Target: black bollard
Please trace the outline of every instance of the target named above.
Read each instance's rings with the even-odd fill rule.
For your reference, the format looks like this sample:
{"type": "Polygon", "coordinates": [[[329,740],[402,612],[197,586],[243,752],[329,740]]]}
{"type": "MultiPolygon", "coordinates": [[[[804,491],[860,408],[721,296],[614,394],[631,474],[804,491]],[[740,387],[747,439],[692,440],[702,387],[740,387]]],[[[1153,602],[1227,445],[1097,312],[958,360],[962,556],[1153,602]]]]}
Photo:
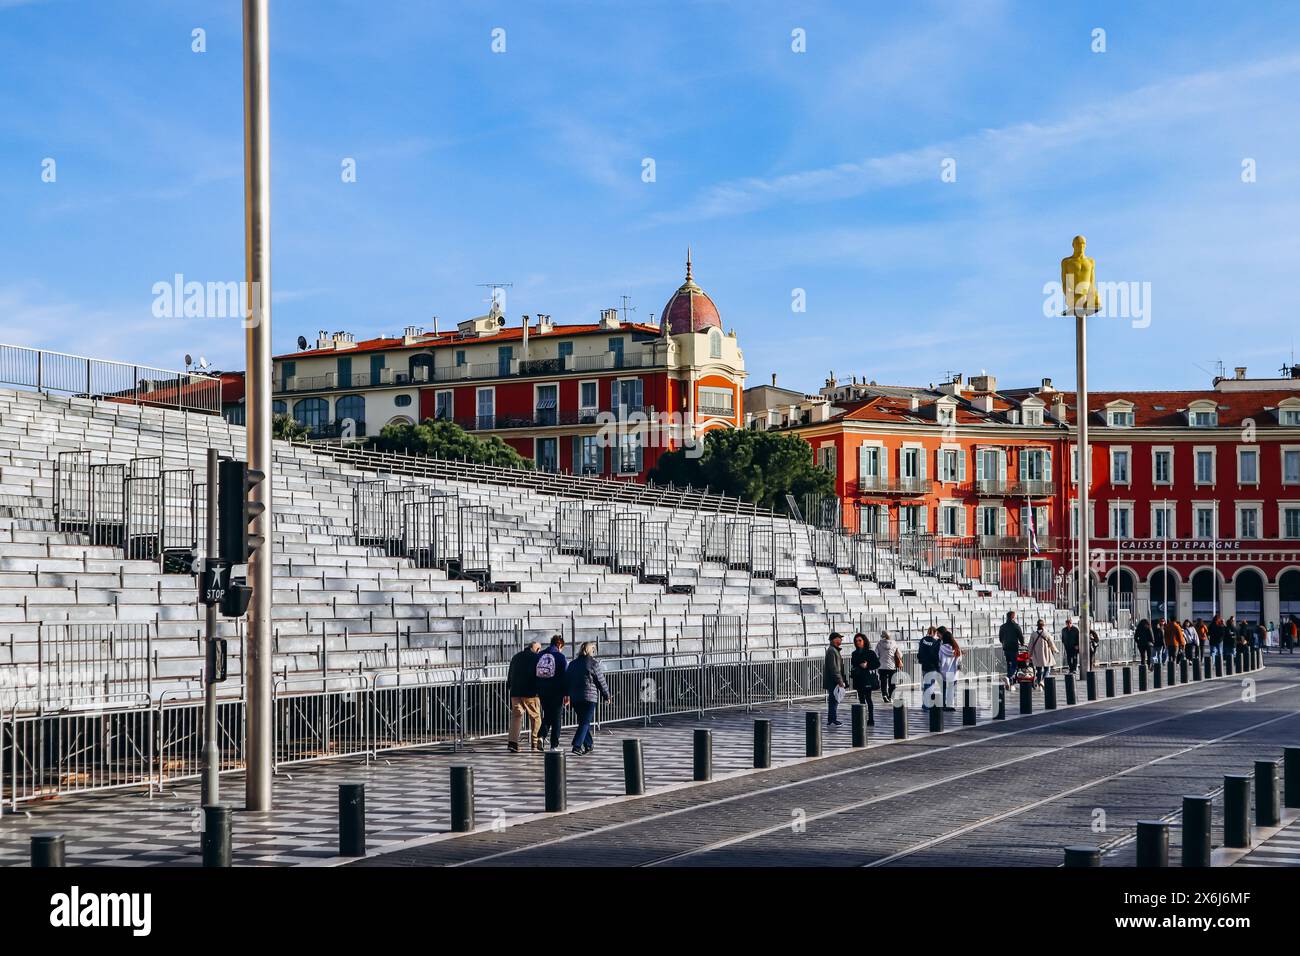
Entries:
{"type": "Polygon", "coordinates": [[[622,743],[625,785],[625,795],[641,795],[645,793],[643,753],[640,738],[625,738],[622,743]]]}
{"type": "Polygon", "coordinates": [[[851,745],[855,748],[866,747],[866,708],[864,704],[856,703],[851,706],[851,745]]]}
{"type": "Polygon", "coordinates": [[[1019,683],[1019,713],[1022,715],[1027,715],[1032,713],[1033,705],[1033,686],[1029,683],[1019,683]]]}
{"type": "Polygon", "coordinates": [[[754,722],[754,767],[760,769],[770,768],[772,764],[772,724],[770,719],[764,718],[757,718],[754,722]]]}
{"type": "Polygon", "coordinates": [[[61,868],[66,866],[65,843],[63,834],[45,833],[32,835],[30,843],[30,860],[32,868],[61,868]]]}
{"type": "Polygon", "coordinates": [[[1255,826],[1266,827],[1277,826],[1281,820],[1278,764],[1277,760],[1256,760],[1255,765],[1255,826]]]}
{"type": "Polygon", "coordinates": [[[1137,836],[1136,867],[1168,867],[1169,845],[1169,825],[1162,821],[1138,821],[1136,826],[1137,836]]]}
{"type": "Polygon", "coordinates": [[[1289,808],[1300,808],[1300,747],[1289,746],[1284,748],[1283,766],[1284,778],[1284,807],[1289,808]]]}
{"type": "Polygon", "coordinates": [[[993,720],[1006,720],[1006,685],[1000,682],[995,685],[995,701],[996,705],[993,720]]]}
{"type": "Polygon", "coordinates": [[[1179,682],[1184,684],[1188,682],[1189,678],[1189,664],[1185,656],[1179,663],[1179,682]]]}
{"type": "Polygon", "coordinates": [[[1208,796],[1191,795],[1182,797],[1182,842],[1181,865],[1185,867],[1209,867],[1211,863],[1211,838],[1212,798],[1208,796]]]}
{"type": "Polygon", "coordinates": [[[1223,660],[1222,655],[1214,655],[1214,677],[1222,677],[1224,672],[1223,669],[1223,660]]]}
{"type": "Polygon", "coordinates": [[[1057,709],[1056,678],[1054,675],[1049,675],[1044,678],[1044,708],[1048,710],[1057,709]]]}
{"type": "Polygon", "coordinates": [[[1138,678],[1138,692],[1146,692],[1148,688],[1148,668],[1145,664],[1139,663],[1137,668],[1138,678]]]}
{"type": "Polygon", "coordinates": [[[941,706],[936,705],[929,708],[928,713],[928,728],[931,733],[936,733],[944,731],[944,712],[941,706]]]}
{"type": "Polygon", "coordinates": [[[474,772],[472,766],[454,765],[450,770],[451,804],[451,832],[471,832],[475,826],[474,772]]]}
{"type": "Polygon", "coordinates": [[[229,868],[232,864],[232,842],[231,838],[232,816],[230,808],[223,806],[205,806],[203,810],[204,818],[204,829],[201,836],[202,866],[210,868],[229,868]]]}
{"type": "Polygon", "coordinates": [[[1193,682],[1200,682],[1203,678],[1202,663],[1201,659],[1198,657],[1192,659],[1192,678],[1193,682]]]}
{"type": "Polygon", "coordinates": [[[1064,867],[1101,867],[1100,852],[1099,848],[1088,846],[1066,846],[1064,850],[1064,867]]]}
{"type": "Polygon", "coordinates": [[[1077,702],[1077,695],[1075,675],[1072,672],[1065,675],[1065,697],[1067,705],[1075,705],[1077,702]]]}
{"type": "Polygon", "coordinates": [[[1234,667],[1234,657],[1231,652],[1223,653],[1222,660],[1222,671],[1225,676],[1232,676],[1234,667]]]}
{"type": "Polygon", "coordinates": [[[546,812],[563,812],[567,806],[567,780],[565,756],[563,751],[547,751],[544,755],[544,792],[546,812]]]}
{"type": "Polygon", "coordinates": [[[338,785],[338,838],[339,856],[364,856],[366,851],[365,807],[365,785],[357,783],[338,785]]]}
{"type": "Polygon", "coordinates": [[[1230,774],[1224,776],[1224,847],[1243,848],[1250,846],[1251,830],[1249,811],[1249,801],[1251,786],[1251,776],[1242,774],[1230,774]]]}
{"type": "Polygon", "coordinates": [[[817,757],[822,755],[822,743],[820,715],[817,711],[806,712],[805,719],[805,757],[817,757]]]}
{"type": "Polygon", "coordinates": [[[1121,690],[1123,695],[1129,695],[1133,693],[1132,680],[1132,668],[1126,664],[1121,670],[1121,690]]]}
{"type": "Polygon", "coordinates": [[[1086,697],[1088,701],[1096,701],[1098,698],[1096,671],[1088,670],[1085,677],[1086,685],[1086,697]]]}
{"type": "Polygon", "coordinates": [[[1260,669],[1263,667],[1263,653],[1261,649],[1257,648],[1253,650],[1254,669],[1260,669]]]}
{"type": "Polygon", "coordinates": [[[1165,677],[1167,686],[1172,687],[1176,685],[1176,662],[1172,656],[1167,660],[1165,677]]]}
{"type": "Polygon", "coordinates": [[[977,690],[972,686],[968,685],[963,692],[962,724],[965,726],[975,726],[977,723],[977,690]]]}
{"type": "Polygon", "coordinates": [[[1116,696],[1116,686],[1115,669],[1107,667],[1104,672],[1105,697],[1112,698],[1116,696]]]}
{"type": "MultiPolygon", "coordinates": [[[[693,763],[693,780],[699,782],[711,780],[712,774],[712,743],[711,730],[704,728],[697,728],[694,732],[693,763]]],[[[816,713],[810,716],[817,717],[816,713]]]]}
{"type": "Polygon", "coordinates": [[[907,713],[901,697],[895,699],[893,703],[893,735],[894,739],[907,739],[908,735],[907,713]]]}
{"type": "Polygon", "coordinates": [[[1162,676],[1163,672],[1158,664],[1152,668],[1152,689],[1155,690],[1161,689],[1163,682],[1162,676]]]}

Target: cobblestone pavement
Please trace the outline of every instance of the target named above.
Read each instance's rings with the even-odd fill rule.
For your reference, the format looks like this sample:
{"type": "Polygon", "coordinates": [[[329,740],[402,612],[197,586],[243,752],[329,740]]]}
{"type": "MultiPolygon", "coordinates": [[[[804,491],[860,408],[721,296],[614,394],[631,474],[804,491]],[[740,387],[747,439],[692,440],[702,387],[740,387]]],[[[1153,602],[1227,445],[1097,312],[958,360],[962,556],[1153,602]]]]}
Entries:
{"type": "MultiPolygon", "coordinates": [[[[1256,758],[1279,757],[1283,746],[1300,743],[1300,664],[1269,657],[1264,671],[1041,714],[1023,720],[994,723],[782,767],[758,777],[733,778],[564,815],[542,817],[500,831],[484,830],[358,861],[355,865],[433,864],[795,866],[1058,865],[1063,845],[1082,843],[1102,846],[1108,865],[1132,865],[1132,833],[1136,820],[1175,816],[1184,793],[1209,793],[1220,787],[1223,773],[1250,771],[1256,758]]],[[[1215,817],[1215,843],[1221,842],[1221,821],[1215,817]]]]}
{"type": "Polygon", "coordinates": [[[1300,867],[1300,819],[1284,828],[1252,850],[1233,865],[1255,867],[1300,867]]]}

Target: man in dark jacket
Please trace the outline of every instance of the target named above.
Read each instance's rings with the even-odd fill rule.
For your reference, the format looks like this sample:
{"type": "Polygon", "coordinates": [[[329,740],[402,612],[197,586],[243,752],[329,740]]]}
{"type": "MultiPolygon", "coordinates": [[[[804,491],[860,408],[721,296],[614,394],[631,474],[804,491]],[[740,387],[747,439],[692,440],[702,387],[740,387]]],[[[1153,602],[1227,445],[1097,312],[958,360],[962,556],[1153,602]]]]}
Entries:
{"type": "Polygon", "coordinates": [[[536,664],[541,647],[540,642],[534,639],[511,659],[507,674],[507,690],[510,700],[508,750],[513,753],[519,750],[519,734],[524,716],[529,719],[531,750],[542,750],[540,736],[541,714],[537,687],[536,664]]]}
{"type": "Polygon", "coordinates": [[[1079,644],[1080,636],[1078,627],[1074,625],[1072,618],[1068,618],[1061,634],[1062,646],[1065,652],[1067,671],[1072,674],[1076,671],[1079,661],[1079,644]]]}
{"type": "Polygon", "coordinates": [[[922,708],[927,709],[935,702],[942,707],[942,690],[940,686],[940,642],[934,627],[930,627],[918,643],[917,660],[922,676],[922,708]]]}
{"type": "Polygon", "coordinates": [[[1209,626],[1209,647],[1212,656],[1216,658],[1222,656],[1224,643],[1227,638],[1227,629],[1221,615],[1216,615],[1209,626]]]}
{"type": "Polygon", "coordinates": [[[560,635],[554,635],[547,649],[537,656],[535,672],[542,715],[538,738],[544,742],[549,733],[551,749],[558,749],[559,745],[563,706],[566,701],[564,674],[567,666],[567,661],[563,652],[565,641],[560,635]]]}
{"type": "Polygon", "coordinates": [[[1014,679],[1016,667],[1016,660],[1020,646],[1023,641],[1023,633],[1015,618],[1015,611],[1008,611],[1006,619],[999,632],[999,640],[1002,646],[1007,667],[1007,678],[1009,682],[1014,679]]]}
{"type": "Polygon", "coordinates": [[[842,635],[832,632],[829,639],[830,645],[826,652],[823,671],[823,687],[828,693],[828,725],[840,725],[837,714],[838,707],[837,688],[847,688],[847,683],[844,663],[840,650],[842,635]]]}

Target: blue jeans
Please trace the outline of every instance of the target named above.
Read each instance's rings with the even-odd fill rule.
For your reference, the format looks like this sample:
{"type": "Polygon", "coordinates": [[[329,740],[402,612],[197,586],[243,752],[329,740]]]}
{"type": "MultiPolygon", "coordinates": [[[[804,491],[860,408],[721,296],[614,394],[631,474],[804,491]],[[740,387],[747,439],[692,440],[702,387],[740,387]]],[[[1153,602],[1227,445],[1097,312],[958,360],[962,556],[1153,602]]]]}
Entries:
{"type": "Polygon", "coordinates": [[[1004,652],[1007,668],[1007,676],[1008,680],[1013,680],[1015,676],[1017,654],[1012,654],[1004,652]]]}
{"type": "Polygon", "coordinates": [[[835,723],[838,719],[838,702],[836,698],[836,688],[828,689],[827,708],[828,706],[827,719],[827,723],[835,723]]]}
{"type": "Polygon", "coordinates": [[[593,746],[592,725],[596,708],[596,701],[571,701],[571,705],[578,719],[578,725],[573,740],[572,749],[576,751],[581,750],[590,750],[593,746]]]}

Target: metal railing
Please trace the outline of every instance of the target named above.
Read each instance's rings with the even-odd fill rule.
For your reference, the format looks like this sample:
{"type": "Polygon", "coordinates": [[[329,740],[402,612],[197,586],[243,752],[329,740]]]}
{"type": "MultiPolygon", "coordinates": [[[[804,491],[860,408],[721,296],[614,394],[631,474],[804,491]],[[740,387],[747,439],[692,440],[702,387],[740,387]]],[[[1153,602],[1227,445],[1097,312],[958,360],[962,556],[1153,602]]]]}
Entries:
{"type": "Polygon", "coordinates": [[[131,404],[217,414],[221,412],[221,380],[214,376],[111,361],[0,343],[0,383],[44,391],[63,392],[79,396],[131,404]]]}

